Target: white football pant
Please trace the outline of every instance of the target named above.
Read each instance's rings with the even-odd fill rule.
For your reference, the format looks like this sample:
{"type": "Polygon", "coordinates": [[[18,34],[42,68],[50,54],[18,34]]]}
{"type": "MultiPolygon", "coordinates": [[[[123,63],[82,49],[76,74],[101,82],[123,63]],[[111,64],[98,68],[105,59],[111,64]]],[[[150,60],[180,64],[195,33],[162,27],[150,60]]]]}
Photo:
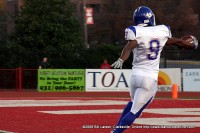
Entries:
{"type": "Polygon", "coordinates": [[[132,113],[135,114],[142,108],[151,98],[151,102],[153,100],[157,91],[157,81],[154,79],[142,76],[137,75],[133,75],[131,76],[130,87],[130,94],[133,104],[131,110],[132,113]]]}

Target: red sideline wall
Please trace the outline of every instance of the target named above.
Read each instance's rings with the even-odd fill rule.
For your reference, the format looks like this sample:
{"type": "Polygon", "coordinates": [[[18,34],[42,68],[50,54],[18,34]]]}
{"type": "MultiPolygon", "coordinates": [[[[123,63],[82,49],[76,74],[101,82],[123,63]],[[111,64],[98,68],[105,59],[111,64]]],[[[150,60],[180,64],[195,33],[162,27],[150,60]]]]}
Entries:
{"type": "MultiPolygon", "coordinates": [[[[10,98],[27,97],[108,97],[106,98],[111,97],[111,98],[115,97],[124,98],[129,98],[129,92],[44,92],[26,91],[21,92],[11,91],[0,91],[0,98],[10,98]]],[[[185,98],[200,99],[200,92],[179,92],[178,94],[178,98],[185,98]]],[[[157,98],[172,98],[172,93],[170,92],[157,92],[156,97],[157,98]]]]}

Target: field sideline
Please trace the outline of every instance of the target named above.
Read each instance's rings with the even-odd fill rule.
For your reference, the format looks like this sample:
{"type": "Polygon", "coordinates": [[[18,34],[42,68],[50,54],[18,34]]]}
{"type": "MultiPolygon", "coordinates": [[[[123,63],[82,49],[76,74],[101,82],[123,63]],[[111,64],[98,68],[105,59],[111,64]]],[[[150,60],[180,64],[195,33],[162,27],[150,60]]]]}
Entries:
{"type": "MultiPolygon", "coordinates": [[[[111,92],[103,93],[98,92],[83,93],[76,93],[72,92],[68,93],[49,93],[27,92],[16,92],[0,91],[0,132],[5,133],[75,133],[109,133],[117,121],[123,108],[129,99],[129,94],[126,92],[115,93],[111,92]]],[[[179,132],[184,133],[198,133],[200,129],[200,100],[194,98],[199,98],[199,93],[194,93],[192,92],[187,94],[181,93],[179,95],[179,99],[171,99],[171,93],[162,93],[158,92],[156,98],[144,112],[141,118],[137,119],[135,122],[126,132],[127,133],[135,132],[140,133],[148,132],[149,133],[175,133],[179,132]]]]}
{"type": "MultiPolygon", "coordinates": [[[[129,98],[129,92],[43,92],[31,91],[33,90],[27,91],[28,90],[20,92],[12,91],[0,91],[0,98],[16,98],[33,97],[99,97],[116,98],[129,98]]],[[[200,92],[179,92],[178,94],[178,98],[185,99],[200,99],[200,92]]],[[[156,97],[157,98],[171,98],[171,92],[157,92],[156,97]]]]}

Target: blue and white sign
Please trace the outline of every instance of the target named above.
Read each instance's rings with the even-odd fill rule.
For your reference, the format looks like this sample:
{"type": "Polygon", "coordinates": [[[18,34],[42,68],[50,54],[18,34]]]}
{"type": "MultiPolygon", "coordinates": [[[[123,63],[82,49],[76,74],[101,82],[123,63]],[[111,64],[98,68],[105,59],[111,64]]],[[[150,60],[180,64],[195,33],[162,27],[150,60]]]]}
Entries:
{"type": "Polygon", "coordinates": [[[86,75],[85,73],[86,79],[86,91],[129,91],[129,85],[131,73],[131,69],[126,69],[128,70],[122,69],[124,70],[112,69],[86,69],[86,75]]]}
{"type": "Polygon", "coordinates": [[[200,69],[183,69],[183,91],[188,91],[186,92],[190,91],[195,92],[200,92],[200,69]]]}

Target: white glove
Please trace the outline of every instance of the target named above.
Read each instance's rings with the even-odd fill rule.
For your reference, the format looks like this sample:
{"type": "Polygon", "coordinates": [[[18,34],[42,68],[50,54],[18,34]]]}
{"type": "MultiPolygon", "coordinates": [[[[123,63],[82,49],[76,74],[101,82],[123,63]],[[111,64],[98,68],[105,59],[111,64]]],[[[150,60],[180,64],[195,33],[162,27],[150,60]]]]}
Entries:
{"type": "Polygon", "coordinates": [[[111,67],[118,68],[122,69],[123,61],[123,60],[119,58],[119,59],[112,64],[111,67]]]}
{"type": "Polygon", "coordinates": [[[197,49],[198,45],[198,41],[196,37],[192,36],[191,36],[193,40],[194,46],[195,44],[195,49],[197,49]]]}

